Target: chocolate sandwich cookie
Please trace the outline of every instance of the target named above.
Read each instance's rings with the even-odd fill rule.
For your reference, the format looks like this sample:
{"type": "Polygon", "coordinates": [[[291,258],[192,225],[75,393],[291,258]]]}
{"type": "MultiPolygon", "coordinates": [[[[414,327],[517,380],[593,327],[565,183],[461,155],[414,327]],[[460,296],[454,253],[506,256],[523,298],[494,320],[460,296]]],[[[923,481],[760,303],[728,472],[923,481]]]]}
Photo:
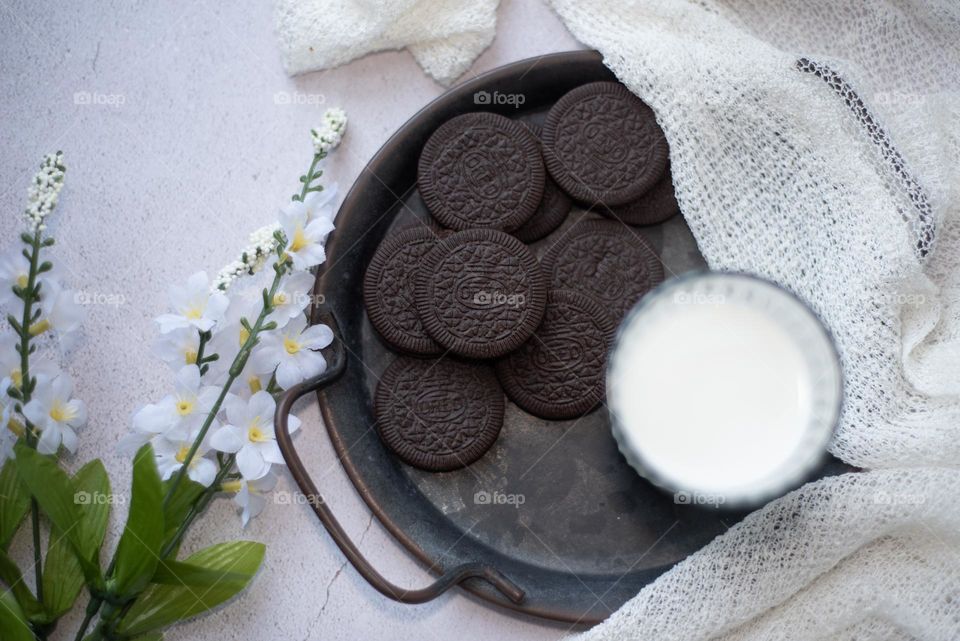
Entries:
{"type": "MultiPolygon", "coordinates": [[[[548,175],[545,179],[543,194],[540,204],[532,217],[512,234],[525,243],[531,243],[547,236],[563,223],[572,208],[572,201],[556,184],[548,175]]],[[[537,125],[526,125],[539,140],[542,134],[542,128],[537,125]]]]}
{"type": "Polygon", "coordinates": [[[609,208],[597,208],[601,213],[606,216],[630,225],[652,225],[664,222],[680,211],[679,205],[676,199],[671,174],[668,167],[663,176],[648,192],[635,201],[625,205],[609,208]]]}
{"type": "Polygon", "coordinates": [[[506,233],[490,229],[478,229],[455,233],[439,241],[436,247],[427,254],[418,273],[416,285],[416,308],[424,327],[429,335],[442,346],[459,355],[483,359],[496,358],[515,349],[524,343],[538,326],[543,316],[547,293],[547,280],[534,255],[523,243],[506,233]]]}
{"type": "Polygon", "coordinates": [[[418,468],[430,471],[446,471],[461,468],[479,459],[496,441],[503,423],[504,409],[503,393],[490,366],[466,363],[452,359],[429,360],[401,357],[389,366],[378,384],[375,396],[375,413],[378,431],[383,442],[403,461],[418,468]]]}
{"type": "Polygon", "coordinates": [[[479,112],[455,117],[439,127],[428,140],[420,156],[418,168],[418,187],[428,210],[445,227],[457,230],[484,228],[514,231],[534,214],[541,200],[546,175],[537,140],[523,124],[493,113],[479,112]]]}
{"type": "Polygon", "coordinates": [[[609,313],[590,297],[574,291],[554,290],[549,294],[544,319],[531,338],[523,346],[496,362],[497,376],[509,398],[524,410],[542,418],[555,420],[575,418],[593,409],[604,399],[606,355],[615,327],[609,313]]]}
{"type": "Polygon", "coordinates": [[[662,262],[640,233],[614,221],[590,220],[577,223],[568,229],[562,239],[543,255],[542,266],[547,273],[552,288],[576,290],[591,296],[612,314],[617,325],[630,308],[648,291],[663,281],[664,275],[662,262]]]}
{"type": "Polygon", "coordinates": [[[426,333],[415,308],[415,276],[425,255],[436,246],[439,232],[420,226],[387,237],[379,246],[365,273],[363,289],[364,302],[372,325],[388,344],[403,352],[421,356],[439,355],[445,350],[426,333]]]}
{"type": "Polygon", "coordinates": [[[576,200],[590,204],[600,202],[609,207],[625,204],[637,199],[653,186],[663,173],[668,159],[668,145],[651,109],[622,85],[614,82],[595,82],[577,88],[567,93],[550,109],[545,122],[542,141],[547,169],[557,184],[576,200]]]}

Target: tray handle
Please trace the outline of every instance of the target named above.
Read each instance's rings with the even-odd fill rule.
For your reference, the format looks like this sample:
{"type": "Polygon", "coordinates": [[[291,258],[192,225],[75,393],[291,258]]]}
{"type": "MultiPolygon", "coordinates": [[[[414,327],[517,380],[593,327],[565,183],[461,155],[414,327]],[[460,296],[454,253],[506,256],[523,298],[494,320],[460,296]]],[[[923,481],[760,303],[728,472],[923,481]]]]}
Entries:
{"type": "Polygon", "coordinates": [[[341,551],[365,580],[375,589],[389,598],[399,602],[411,604],[423,603],[434,599],[452,587],[472,578],[485,580],[515,604],[524,600],[524,592],[499,571],[490,566],[477,563],[468,563],[457,566],[443,573],[436,581],[420,589],[407,589],[393,584],[379,573],[363,555],[344,530],[320,494],[293,446],[288,427],[288,419],[292,406],[298,399],[306,394],[317,391],[337,380],[346,369],[346,353],[341,343],[339,326],[332,310],[326,309],[323,314],[334,335],[333,357],[328,360],[328,367],[322,374],[292,387],[284,392],[277,406],[275,418],[277,442],[292,476],[314,512],[341,551]]]}

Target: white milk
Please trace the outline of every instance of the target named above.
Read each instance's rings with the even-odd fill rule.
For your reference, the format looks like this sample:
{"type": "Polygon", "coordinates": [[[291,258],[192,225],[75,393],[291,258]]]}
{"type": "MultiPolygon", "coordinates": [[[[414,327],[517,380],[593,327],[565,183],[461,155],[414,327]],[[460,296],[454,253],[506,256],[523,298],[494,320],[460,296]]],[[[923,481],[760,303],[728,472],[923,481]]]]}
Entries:
{"type": "Polygon", "coordinates": [[[755,503],[784,492],[817,465],[832,432],[840,402],[840,374],[832,344],[816,317],[798,300],[768,282],[742,275],[713,273],[678,279],[649,295],[625,321],[611,355],[608,376],[608,399],[614,431],[626,459],[653,482],[688,494],[683,502],[739,505],[755,503]]]}

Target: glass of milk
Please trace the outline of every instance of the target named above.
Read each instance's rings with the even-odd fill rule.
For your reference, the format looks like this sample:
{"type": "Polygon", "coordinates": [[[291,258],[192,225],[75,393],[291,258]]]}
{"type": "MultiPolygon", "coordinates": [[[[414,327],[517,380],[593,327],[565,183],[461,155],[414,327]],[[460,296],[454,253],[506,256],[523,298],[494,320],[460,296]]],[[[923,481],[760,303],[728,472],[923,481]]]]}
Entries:
{"type": "Polygon", "coordinates": [[[766,280],[739,273],[709,272],[672,279],[643,298],[622,323],[608,361],[607,396],[613,433],[625,458],[643,477],[675,494],[676,502],[742,508],[758,505],[801,484],[822,461],[839,415],[842,397],[842,378],[838,356],[829,334],[814,313],[795,296],[766,280]]]}

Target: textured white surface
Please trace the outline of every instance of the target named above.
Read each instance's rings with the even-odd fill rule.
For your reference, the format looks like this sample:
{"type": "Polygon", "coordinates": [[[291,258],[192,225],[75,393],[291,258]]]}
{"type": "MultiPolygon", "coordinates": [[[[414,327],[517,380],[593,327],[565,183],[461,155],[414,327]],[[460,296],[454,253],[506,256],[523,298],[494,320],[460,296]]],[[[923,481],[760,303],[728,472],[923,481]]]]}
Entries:
{"type": "MultiPolygon", "coordinates": [[[[378,147],[413,113],[442,91],[405,51],[376,54],[330,71],[289,79],[283,71],[268,3],[215,3],[208,0],[171,3],[80,2],[1,1],[0,8],[0,237],[3,247],[14,241],[27,184],[44,152],[63,148],[68,166],[67,183],[55,218],[56,260],[68,269],[66,282],[77,290],[123,298],[123,305],[90,305],[83,339],[67,365],[92,415],[71,465],[102,456],[117,489],[129,486],[129,462],[113,452],[137,405],[164,393],[170,376],[164,365],[152,357],[147,346],[155,331],[151,318],[164,311],[166,286],[201,268],[214,272],[244,245],[248,232],[273,219],[275,208],[292,194],[311,152],[308,129],[317,123],[325,106],[342,105],[351,117],[346,141],[330,162],[328,176],[346,190],[378,147]],[[90,92],[92,104],[75,104],[77,92],[90,92]]],[[[567,628],[504,615],[457,593],[423,606],[397,606],[373,591],[349,566],[305,506],[271,505],[243,534],[232,504],[221,500],[189,535],[189,549],[240,536],[268,542],[266,566],[242,600],[196,622],[171,630],[167,639],[416,639],[426,641],[511,638],[557,639],[567,628]]],[[[319,485],[353,537],[363,538],[362,548],[385,574],[403,585],[421,585],[426,576],[368,514],[337,464],[313,406],[301,411],[305,427],[297,442],[305,460],[312,462],[319,485]]],[[[530,56],[579,47],[552,13],[535,0],[502,2],[496,39],[465,76],[530,56]]],[[[114,538],[122,521],[122,506],[112,517],[114,538]]],[[[65,621],[57,640],[76,627],[76,619],[65,621]]]]}

